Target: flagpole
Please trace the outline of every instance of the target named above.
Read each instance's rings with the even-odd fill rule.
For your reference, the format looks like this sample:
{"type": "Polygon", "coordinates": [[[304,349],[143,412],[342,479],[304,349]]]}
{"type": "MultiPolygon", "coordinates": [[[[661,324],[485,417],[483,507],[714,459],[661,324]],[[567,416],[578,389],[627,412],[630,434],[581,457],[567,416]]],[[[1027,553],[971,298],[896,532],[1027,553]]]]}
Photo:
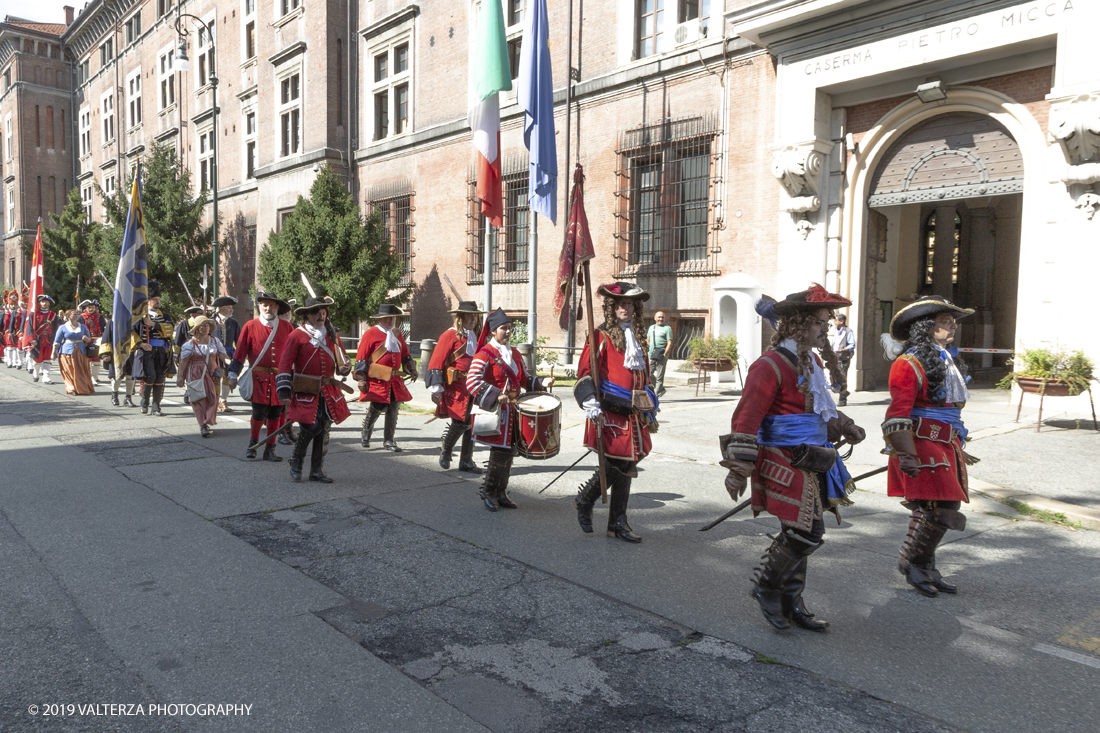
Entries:
{"type": "MultiPolygon", "coordinates": [[[[573,7],[573,0],[569,0],[567,15],[567,48],[566,93],[565,99],[566,113],[565,164],[564,171],[570,171],[571,131],[572,71],[573,7]]],[[[576,341],[576,322],[577,294],[575,286],[571,295],[570,312],[568,321],[569,327],[567,332],[565,364],[573,364],[573,351],[576,341]]],[[[572,201],[569,185],[570,176],[566,175],[566,201],[572,201]]],[[[600,470],[601,474],[601,486],[603,485],[604,466],[601,452],[600,470]]],[[[566,226],[563,236],[563,246],[568,239],[570,227],[566,226]]],[[[587,285],[587,269],[586,271],[586,287],[587,285]]]]}
{"type": "MultiPolygon", "coordinates": [[[[597,397],[601,394],[601,384],[597,361],[598,346],[596,339],[593,312],[590,270],[590,260],[586,259],[583,264],[584,270],[584,277],[585,299],[587,314],[589,362],[590,373],[597,397]]],[[[607,503],[607,489],[606,460],[603,447],[603,416],[601,411],[595,422],[596,446],[602,503],[607,503]]],[[[571,319],[571,324],[576,322],[571,319]]]]}
{"type": "Polygon", "coordinates": [[[529,261],[529,297],[528,320],[528,341],[532,347],[532,365],[537,368],[537,284],[538,216],[535,212],[528,210],[531,217],[531,234],[528,253],[529,261]]]}
{"type": "Polygon", "coordinates": [[[495,245],[492,225],[488,218],[483,215],[483,219],[485,228],[484,279],[485,309],[487,313],[492,311],[492,299],[493,295],[492,286],[492,278],[494,258],[493,253],[495,249],[495,245]]]}

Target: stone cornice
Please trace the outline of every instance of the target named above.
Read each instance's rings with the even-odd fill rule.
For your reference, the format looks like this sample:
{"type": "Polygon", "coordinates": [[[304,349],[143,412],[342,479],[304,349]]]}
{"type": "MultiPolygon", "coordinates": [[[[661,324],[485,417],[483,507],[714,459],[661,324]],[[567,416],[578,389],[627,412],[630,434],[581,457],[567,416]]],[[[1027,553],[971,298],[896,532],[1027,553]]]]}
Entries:
{"type": "Polygon", "coordinates": [[[281,50],[270,56],[268,60],[273,66],[277,66],[285,62],[291,58],[306,51],[306,43],[303,41],[299,41],[281,50]]]}
{"type": "Polygon", "coordinates": [[[415,4],[411,4],[373,23],[360,31],[363,38],[367,41],[394,27],[396,27],[416,17],[420,14],[420,10],[419,6],[415,4]]]}

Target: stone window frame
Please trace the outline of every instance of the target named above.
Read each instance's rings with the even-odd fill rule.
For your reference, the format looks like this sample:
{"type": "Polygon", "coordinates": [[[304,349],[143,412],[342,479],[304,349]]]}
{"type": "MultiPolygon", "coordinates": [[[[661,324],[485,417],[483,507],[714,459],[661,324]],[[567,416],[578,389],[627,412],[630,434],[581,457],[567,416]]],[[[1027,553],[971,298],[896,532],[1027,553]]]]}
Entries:
{"type": "Polygon", "coordinates": [[[80,137],[78,152],[78,157],[82,159],[91,155],[91,106],[86,104],[78,110],[78,130],[80,137]]]}
{"type": "Polygon", "coordinates": [[[142,35],[141,7],[124,21],[124,29],[125,46],[129,46],[136,42],[142,35]]]}
{"type": "Polygon", "coordinates": [[[143,125],[144,113],[143,109],[142,78],[142,69],[139,67],[125,77],[126,109],[127,114],[126,127],[127,131],[132,131],[143,125]],[[135,109],[137,118],[135,122],[135,109]]]}
{"type": "Polygon", "coordinates": [[[304,111],[305,83],[304,64],[297,63],[280,70],[275,80],[274,98],[276,117],[278,124],[278,158],[283,159],[300,155],[305,148],[304,133],[304,111]],[[290,120],[295,120],[294,113],[297,113],[296,122],[297,131],[296,145],[288,146],[294,135],[284,134],[284,116],[290,116],[290,120]],[[290,99],[289,94],[293,92],[293,84],[290,80],[297,76],[297,96],[290,99]],[[284,103],[282,95],[284,81],[288,84],[288,100],[284,103]]]}
{"type": "Polygon", "coordinates": [[[176,48],[171,44],[160,49],[157,54],[157,90],[158,114],[164,114],[174,108],[177,103],[176,74],[174,65],[176,48]]]}
{"type": "Polygon", "coordinates": [[[370,123],[366,128],[372,132],[368,146],[415,132],[415,88],[413,83],[415,67],[415,16],[411,16],[406,20],[368,40],[364,56],[365,66],[363,77],[367,88],[364,98],[370,100],[363,108],[365,114],[369,115],[370,123]],[[407,107],[404,128],[399,132],[395,132],[397,117],[397,91],[403,87],[407,91],[406,103],[407,107]],[[379,135],[378,100],[383,96],[386,101],[388,117],[385,135],[379,135]],[[407,45],[407,61],[405,70],[395,73],[395,50],[407,45]],[[387,76],[383,79],[377,80],[376,60],[384,55],[387,60],[387,76]]]}
{"type": "Polygon", "coordinates": [[[256,58],[258,54],[256,39],[256,4],[257,0],[242,0],[241,43],[242,54],[241,55],[242,61],[250,61],[256,58]],[[249,46],[251,40],[252,50],[251,56],[247,53],[249,46]],[[251,39],[249,33],[249,27],[251,24],[251,39]]]}
{"type": "Polygon", "coordinates": [[[8,184],[6,194],[7,198],[6,211],[8,219],[8,231],[12,231],[15,229],[16,221],[15,192],[14,184],[8,184]]]}
{"type": "Polygon", "coordinates": [[[102,218],[105,223],[110,223],[110,219],[108,215],[107,203],[107,199],[114,195],[117,189],[117,175],[113,169],[104,173],[102,186],[103,192],[103,214],[102,218]]]}
{"type": "Polygon", "coordinates": [[[107,145],[114,142],[117,138],[115,91],[113,88],[100,96],[99,110],[101,113],[101,127],[103,134],[102,145],[107,145]]]}
{"type": "Polygon", "coordinates": [[[242,107],[241,113],[242,123],[243,157],[242,180],[254,180],[256,169],[258,169],[258,113],[255,101],[242,107]],[[251,131],[249,127],[250,121],[252,125],[251,131]]]}
{"type": "Polygon", "coordinates": [[[195,58],[193,62],[195,71],[193,76],[196,86],[195,93],[199,94],[211,86],[210,77],[216,77],[216,46],[218,37],[216,15],[212,13],[203,20],[211,30],[212,39],[206,43],[206,29],[200,25],[196,32],[195,45],[195,58]]]}
{"type": "Polygon", "coordinates": [[[81,187],[81,196],[82,202],[85,212],[85,223],[90,225],[93,221],[92,215],[93,211],[93,186],[91,182],[91,177],[81,187]]]}
{"type": "Polygon", "coordinates": [[[214,150],[216,142],[212,122],[196,126],[197,143],[195,147],[196,163],[196,196],[205,190],[210,190],[213,177],[213,170],[214,150]]]}

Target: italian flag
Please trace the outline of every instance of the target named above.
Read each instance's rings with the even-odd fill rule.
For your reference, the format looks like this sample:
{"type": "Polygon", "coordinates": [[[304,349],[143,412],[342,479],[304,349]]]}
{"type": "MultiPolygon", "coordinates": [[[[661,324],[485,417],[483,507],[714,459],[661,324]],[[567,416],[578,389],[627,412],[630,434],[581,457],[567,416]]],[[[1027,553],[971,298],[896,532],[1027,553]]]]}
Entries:
{"type": "Polygon", "coordinates": [[[474,145],[477,151],[477,195],[481,202],[481,214],[487,218],[493,226],[499,228],[503,223],[503,206],[500,143],[500,113],[498,92],[512,89],[502,5],[498,0],[482,0],[470,54],[470,66],[468,121],[471,127],[474,145]]]}

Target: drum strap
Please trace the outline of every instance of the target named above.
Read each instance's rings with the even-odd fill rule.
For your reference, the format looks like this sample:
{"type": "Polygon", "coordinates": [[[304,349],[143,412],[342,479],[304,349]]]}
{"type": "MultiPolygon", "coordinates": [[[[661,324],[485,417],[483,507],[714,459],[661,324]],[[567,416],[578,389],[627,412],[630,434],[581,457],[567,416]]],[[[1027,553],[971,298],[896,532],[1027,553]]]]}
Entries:
{"type": "MultiPolygon", "coordinates": [[[[501,370],[505,375],[507,381],[518,388],[522,385],[518,385],[518,374],[514,374],[512,371],[499,355],[495,353],[492,347],[482,348],[482,352],[494,363],[501,368],[501,370]]],[[[506,383],[505,387],[509,386],[506,383]]],[[[506,389],[504,391],[510,391],[506,389]]]]}

